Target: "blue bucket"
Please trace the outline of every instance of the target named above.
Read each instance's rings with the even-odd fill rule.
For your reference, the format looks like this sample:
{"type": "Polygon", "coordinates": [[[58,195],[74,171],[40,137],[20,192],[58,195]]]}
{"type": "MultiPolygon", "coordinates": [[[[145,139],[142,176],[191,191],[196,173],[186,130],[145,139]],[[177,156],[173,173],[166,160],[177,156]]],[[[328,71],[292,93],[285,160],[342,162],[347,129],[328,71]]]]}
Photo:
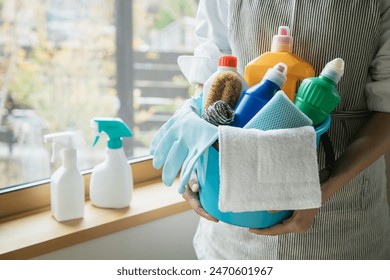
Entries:
{"type": "MultiPolygon", "coordinates": [[[[242,227],[251,228],[266,228],[277,224],[290,217],[293,211],[288,210],[272,213],[265,211],[243,212],[221,212],[218,207],[220,179],[219,166],[219,152],[212,147],[209,147],[207,158],[203,156],[200,157],[197,173],[200,186],[199,196],[202,206],[209,214],[217,219],[226,223],[242,227]],[[204,173],[205,160],[207,160],[207,168],[204,173]]],[[[318,146],[321,135],[329,129],[331,120],[329,115],[328,117],[322,124],[315,128],[317,135],[317,144],[318,146]]]]}

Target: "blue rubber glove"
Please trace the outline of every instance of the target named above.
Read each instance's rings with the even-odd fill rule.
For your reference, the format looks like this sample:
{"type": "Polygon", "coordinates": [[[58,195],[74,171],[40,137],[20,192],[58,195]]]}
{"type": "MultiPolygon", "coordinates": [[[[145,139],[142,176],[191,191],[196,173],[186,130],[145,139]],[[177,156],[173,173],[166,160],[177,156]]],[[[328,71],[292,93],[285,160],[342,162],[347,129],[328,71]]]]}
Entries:
{"type": "Polygon", "coordinates": [[[192,172],[198,159],[204,152],[208,148],[215,142],[218,136],[218,131],[217,127],[207,122],[200,117],[200,111],[196,99],[192,98],[184,103],[167,122],[159,130],[156,134],[150,146],[150,153],[154,156],[153,161],[154,168],[159,169],[164,165],[162,175],[162,179],[165,185],[171,186],[181,167],[179,185],[179,193],[184,193],[186,184],[188,183],[192,172]]]}

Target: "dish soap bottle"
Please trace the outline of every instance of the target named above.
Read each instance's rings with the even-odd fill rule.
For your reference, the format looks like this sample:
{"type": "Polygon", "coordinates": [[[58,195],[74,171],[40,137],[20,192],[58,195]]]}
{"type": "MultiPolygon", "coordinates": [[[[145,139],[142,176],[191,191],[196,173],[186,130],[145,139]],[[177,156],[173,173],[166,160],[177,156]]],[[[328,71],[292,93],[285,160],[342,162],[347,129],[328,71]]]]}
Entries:
{"type": "Polygon", "coordinates": [[[49,134],[44,136],[44,142],[52,144],[52,162],[54,162],[58,150],[60,150],[62,154],[62,166],[52,174],[50,181],[50,186],[51,208],[52,214],[55,219],[60,222],[70,220],[81,218],[84,216],[84,205],[85,199],[84,180],[77,166],[77,154],[76,147],[83,145],[84,143],[83,139],[77,134],[73,132],[62,132],[49,134]]]}
{"type": "Polygon", "coordinates": [[[283,86],[286,81],[287,70],[287,66],[283,63],[278,63],[272,68],[268,69],[261,82],[251,87],[245,91],[239,100],[235,108],[235,112],[234,119],[232,125],[238,127],[244,127],[257,113],[283,86]]]}
{"type": "Polygon", "coordinates": [[[327,63],[318,77],[312,77],[304,80],[298,90],[294,104],[313,121],[313,125],[316,126],[322,123],[325,119],[336,107],[340,101],[340,96],[336,86],[344,74],[344,60],[340,58],[337,58],[327,63]]]}
{"type": "Polygon", "coordinates": [[[91,125],[96,127],[98,134],[95,138],[93,145],[94,147],[98,141],[100,133],[103,132],[108,136],[105,161],[101,163],[93,168],[90,183],[90,200],[95,206],[103,208],[124,208],[129,206],[132,198],[133,182],[132,171],[130,166],[127,161],[122,145],[122,137],[131,137],[132,133],[126,124],[119,118],[95,118],[91,120],[91,125]]]}
{"type": "Polygon", "coordinates": [[[267,52],[261,55],[250,62],[245,66],[244,77],[250,87],[260,82],[266,71],[277,63],[282,62],[286,64],[288,68],[287,80],[282,90],[284,91],[291,101],[294,101],[297,88],[297,83],[309,77],[313,77],[315,74],[313,67],[305,61],[292,53],[293,38],[290,34],[290,30],[288,26],[280,26],[278,30],[278,34],[274,36],[272,41],[271,52],[267,52]]]}

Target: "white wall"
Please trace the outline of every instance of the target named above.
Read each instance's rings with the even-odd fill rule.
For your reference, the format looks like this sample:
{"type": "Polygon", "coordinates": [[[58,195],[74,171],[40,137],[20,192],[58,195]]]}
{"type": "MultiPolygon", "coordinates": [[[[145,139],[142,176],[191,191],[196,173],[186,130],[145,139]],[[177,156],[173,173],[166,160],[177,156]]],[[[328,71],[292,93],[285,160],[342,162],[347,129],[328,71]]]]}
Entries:
{"type": "Polygon", "coordinates": [[[192,241],[199,218],[192,210],[186,212],[160,219],[156,221],[128,229],[63,249],[35,258],[38,259],[46,260],[50,259],[61,260],[74,259],[78,260],[89,259],[93,260],[100,259],[116,259],[120,260],[125,259],[130,260],[135,259],[142,260],[155,259],[153,260],[176,259],[197,259],[192,245],[192,241]]]}

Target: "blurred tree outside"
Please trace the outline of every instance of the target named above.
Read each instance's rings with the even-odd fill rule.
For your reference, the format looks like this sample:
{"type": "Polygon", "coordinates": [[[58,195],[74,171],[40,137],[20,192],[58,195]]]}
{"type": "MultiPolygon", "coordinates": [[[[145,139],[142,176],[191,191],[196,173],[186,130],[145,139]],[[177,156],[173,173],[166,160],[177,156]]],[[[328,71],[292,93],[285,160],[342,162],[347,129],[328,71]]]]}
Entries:
{"type": "MultiPolygon", "coordinates": [[[[51,168],[43,167],[41,173],[33,170],[21,171],[24,165],[27,169],[34,169],[41,162],[47,159],[49,151],[47,146],[42,143],[43,134],[54,132],[72,130],[82,134],[89,146],[94,136],[90,126],[90,119],[96,116],[116,116],[119,105],[115,87],[115,0],[0,0],[0,109],[1,117],[0,128],[8,131],[11,127],[15,140],[14,147],[11,153],[0,136],[0,187],[41,179],[50,176],[51,168]],[[29,156],[30,163],[24,164],[29,156]]],[[[153,42],[161,34],[171,25],[185,17],[194,18],[197,5],[197,0],[151,0],[145,1],[133,0],[133,49],[138,52],[162,52],[166,51],[181,52],[191,52],[192,45],[169,44],[166,50],[157,49],[153,42]]],[[[148,119],[157,110],[173,113],[179,101],[168,104],[158,104],[151,109],[134,103],[134,112],[136,120],[148,119]]],[[[88,148],[78,153],[83,157],[80,168],[85,169],[91,167],[102,160],[104,143],[95,150],[88,148]]],[[[155,129],[146,134],[134,135],[137,143],[147,149],[155,129]]],[[[185,80],[179,75],[166,82],[189,87],[185,80]]],[[[143,130],[137,123],[134,131],[143,130]]],[[[133,91],[137,96],[137,88],[133,91]]]]}
{"type": "Polygon", "coordinates": [[[21,106],[36,109],[44,119],[48,120],[48,131],[61,131],[76,127],[83,132],[89,130],[89,121],[91,116],[103,114],[111,116],[115,115],[115,104],[116,100],[114,88],[114,67],[112,58],[115,51],[113,43],[113,28],[110,33],[105,33],[106,24],[112,27],[112,21],[108,21],[112,16],[112,10],[111,5],[106,5],[107,9],[89,9],[89,12],[94,14],[85,19],[80,19],[74,27],[77,29],[75,37],[63,42],[54,42],[48,38],[46,15],[47,1],[21,1],[27,3],[30,10],[37,12],[34,16],[36,25],[32,36],[36,36],[37,42],[35,46],[24,48],[19,48],[16,62],[18,70],[14,76],[9,89],[10,93],[21,106]],[[101,22],[97,21],[99,18],[107,20],[101,22]],[[89,17],[96,20],[88,20],[89,17]],[[31,3],[36,5],[31,7],[31,3]]]}

